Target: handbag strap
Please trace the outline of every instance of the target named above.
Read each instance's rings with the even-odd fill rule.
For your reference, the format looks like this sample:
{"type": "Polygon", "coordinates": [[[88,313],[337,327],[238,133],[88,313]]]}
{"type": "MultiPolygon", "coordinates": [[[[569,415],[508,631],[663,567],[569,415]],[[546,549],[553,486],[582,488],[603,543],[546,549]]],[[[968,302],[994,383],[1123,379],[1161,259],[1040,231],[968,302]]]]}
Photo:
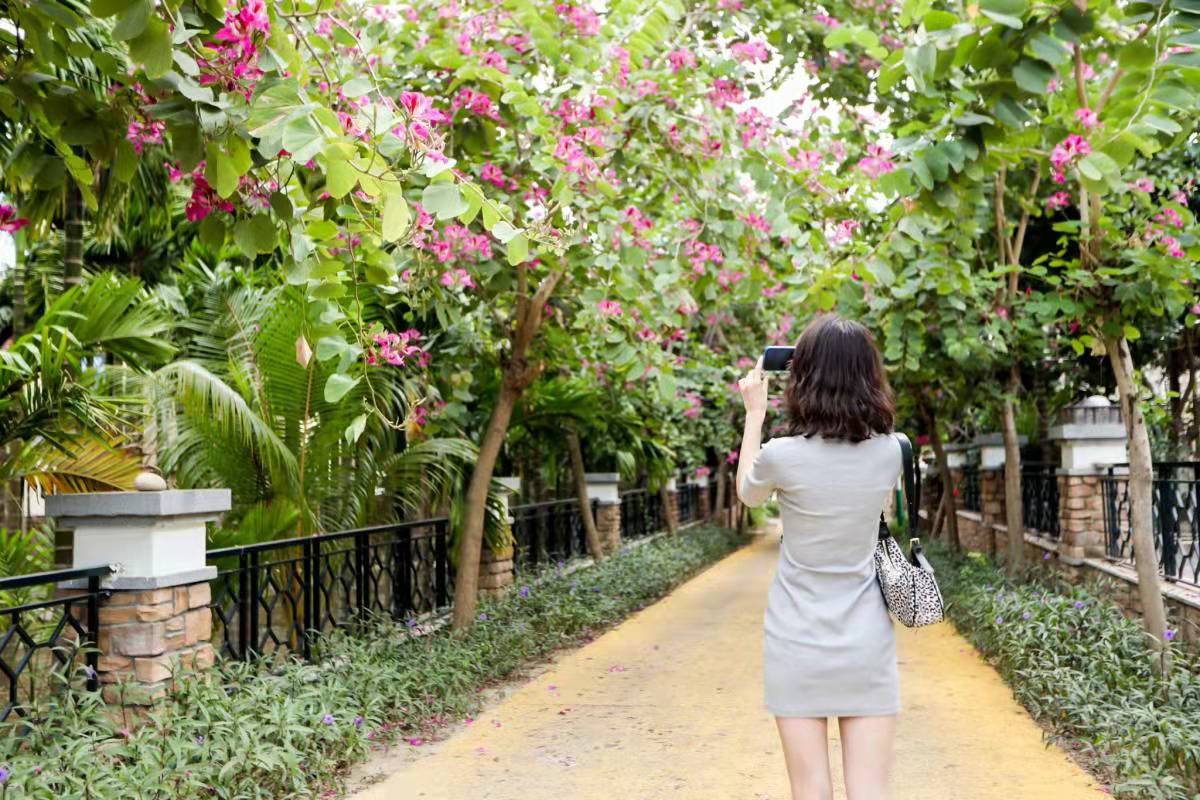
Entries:
{"type": "Polygon", "coordinates": [[[907,512],[908,529],[910,536],[915,536],[917,532],[917,503],[915,483],[915,469],[912,445],[909,439],[905,434],[896,431],[895,435],[900,444],[902,459],[902,471],[907,512]]]}

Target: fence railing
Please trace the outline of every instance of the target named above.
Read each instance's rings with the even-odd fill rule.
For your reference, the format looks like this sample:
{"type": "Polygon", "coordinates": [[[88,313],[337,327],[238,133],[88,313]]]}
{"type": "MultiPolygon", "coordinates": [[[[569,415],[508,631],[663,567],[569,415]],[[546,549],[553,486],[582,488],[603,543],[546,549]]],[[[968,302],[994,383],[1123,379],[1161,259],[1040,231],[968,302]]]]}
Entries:
{"type": "Polygon", "coordinates": [[[1055,539],[1060,535],[1060,521],[1058,477],[1054,465],[1032,463],[1021,465],[1023,523],[1025,528],[1037,531],[1055,539]]]}
{"type": "MultiPolygon", "coordinates": [[[[513,519],[512,530],[514,541],[514,574],[587,554],[585,530],[577,498],[514,506],[510,512],[513,519]]],[[[594,499],[591,504],[593,517],[597,514],[598,504],[594,499]]]]}
{"type": "Polygon", "coordinates": [[[704,489],[696,484],[688,483],[677,486],[677,501],[678,523],[681,525],[690,523],[699,519],[701,493],[704,489]]]}
{"type": "Polygon", "coordinates": [[[968,511],[981,512],[981,494],[980,473],[978,465],[965,465],[962,470],[962,478],[959,497],[962,508],[968,511]]]}
{"type": "MultiPolygon", "coordinates": [[[[1155,547],[1161,573],[1168,580],[1200,585],[1200,514],[1200,462],[1164,462],[1155,464],[1151,495],[1155,547]]],[[[1107,556],[1113,560],[1130,562],[1134,560],[1131,538],[1129,490],[1128,475],[1117,472],[1128,465],[1111,466],[1101,478],[1107,556]]]]}
{"type": "Polygon", "coordinates": [[[660,495],[643,489],[626,490],[620,493],[621,509],[620,514],[622,539],[634,539],[643,537],[655,532],[664,527],[663,512],[660,495]]]}
{"type": "Polygon", "coordinates": [[[448,552],[448,519],[437,518],[208,551],[208,562],[219,569],[213,585],[214,644],[224,656],[244,660],[285,651],[309,658],[313,634],[365,619],[371,614],[385,614],[399,620],[449,607],[453,587],[448,552]]]}
{"type": "Polygon", "coordinates": [[[31,703],[42,693],[51,692],[64,685],[83,685],[92,692],[98,688],[98,654],[94,647],[99,635],[99,600],[108,594],[101,587],[101,579],[113,573],[109,565],[92,568],[46,572],[0,579],[0,614],[3,618],[3,632],[0,636],[0,686],[5,692],[0,721],[8,720],[11,715],[26,716],[31,703]]]}

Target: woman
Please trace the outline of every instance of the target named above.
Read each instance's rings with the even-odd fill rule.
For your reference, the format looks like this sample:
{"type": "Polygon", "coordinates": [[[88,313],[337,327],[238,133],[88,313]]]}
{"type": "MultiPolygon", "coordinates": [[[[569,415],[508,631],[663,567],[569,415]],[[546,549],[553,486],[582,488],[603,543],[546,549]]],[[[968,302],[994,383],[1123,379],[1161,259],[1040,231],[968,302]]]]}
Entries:
{"type": "Polygon", "coordinates": [[[782,508],[783,540],[764,618],[764,692],[766,707],[776,716],[794,800],[829,800],[833,797],[827,746],[827,717],[838,719],[848,800],[883,800],[891,797],[890,774],[895,726],[899,707],[898,675],[892,624],[875,577],[873,557],[881,511],[901,472],[901,450],[893,434],[894,405],[879,353],[868,330],[860,324],[826,314],[813,321],[801,335],[794,351],[785,399],[789,435],[776,437],[759,449],[767,402],[767,382],[760,363],[739,382],[747,414],[737,476],[738,497],[748,506],[759,506],[776,491],[782,508]]]}

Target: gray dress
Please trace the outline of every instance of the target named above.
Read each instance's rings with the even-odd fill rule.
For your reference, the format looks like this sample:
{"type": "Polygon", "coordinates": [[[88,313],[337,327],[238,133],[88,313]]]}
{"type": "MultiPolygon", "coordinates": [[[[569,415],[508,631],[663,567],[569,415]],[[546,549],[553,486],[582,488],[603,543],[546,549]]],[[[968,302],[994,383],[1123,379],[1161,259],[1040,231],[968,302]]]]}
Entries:
{"type": "Polygon", "coordinates": [[[896,437],[880,434],[858,444],[816,437],[777,437],[766,443],[744,477],[739,493],[749,506],[762,505],[776,490],[782,510],[783,537],[776,575],[770,587],[764,619],[764,696],[767,709],[774,715],[791,717],[867,716],[896,714],[899,710],[899,691],[893,627],[876,580],[873,558],[880,513],[901,472],[901,451],[896,437]]]}

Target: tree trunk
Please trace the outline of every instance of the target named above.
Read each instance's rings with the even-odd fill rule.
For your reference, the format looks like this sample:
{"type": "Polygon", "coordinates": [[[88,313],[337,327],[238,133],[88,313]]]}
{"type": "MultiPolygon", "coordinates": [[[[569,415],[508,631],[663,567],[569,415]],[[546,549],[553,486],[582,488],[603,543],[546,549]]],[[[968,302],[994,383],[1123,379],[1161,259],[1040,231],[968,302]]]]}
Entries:
{"type": "Polygon", "coordinates": [[[1016,575],[1023,565],[1024,555],[1024,537],[1020,453],[1019,441],[1016,426],[1015,397],[1020,389],[1020,374],[1015,363],[1011,366],[1009,390],[1003,401],[1003,438],[1005,450],[1005,468],[1004,472],[1007,534],[1008,538],[1008,556],[1006,568],[1009,575],[1016,575]]]}
{"type": "Polygon", "coordinates": [[[1184,338],[1189,386],[1192,406],[1192,426],[1189,446],[1194,456],[1200,456],[1200,388],[1196,385],[1197,375],[1193,349],[1191,328],[1184,326],[1184,338]]]}
{"type": "Polygon", "coordinates": [[[1182,369],[1182,354],[1178,346],[1173,346],[1167,352],[1166,363],[1168,380],[1170,417],[1170,426],[1168,432],[1169,447],[1173,458],[1183,458],[1181,443],[1183,436],[1183,409],[1184,399],[1182,393],[1181,375],[1182,369]]]}
{"type": "Polygon", "coordinates": [[[585,532],[585,538],[589,552],[595,562],[601,561],[605,555],[592,511],[589,498],[581,445],[578,433],[573,423],[566,426],[566,437],[575,487],[585,532]]]}
{"type": "Polygon", "coordinates": [[[487,500],[493,475],[516,402],[541,370],[527,363],[529,346],[540,327],[543,310],[563,273],[553,272],[544,278],[532,298],[527,293],[527,276],[523,265],[517,268],[518,285],[517,302],[510,337],[511,353],[503,362],[500,389],[480,446],[479,452],[468,487],[456,567],[452,627],[454,631],[464,630],[473,623],[477,604],[479,568],[487,500]]]}
{"type": "MultiPolygon", "coordinates": [[[[721,519],[721,515],[725,508],[727,497],[727,488],[728,462],[722,459],[718,465],[715,479],[717,484],[713,513],[717,517],[718,524],[722,524],[721,519]]],[[[727,522],[732,526],[732,519],[727,522]]]]}
{"type": "Polygon", "coordinates": [[[943,491],[941,498],[939,500],[936,511],[930,525],[930,537],[936,539],[941,532],[945,520],[946,498],[946,492],[943,491]]]}
{"type": "MultiPolygon", "coordinates": [[[[1122,337],[1105,337],[1105,344],[1116,379],[1129,445],[1129,516],[1143,622],[1153,649],[1160,653],[1165,649],[1166,615],[1161,592],[1153,526],[1152,487],[1152,462],[1149,438],[1134,378],[1134,366],[1127,340],[1122,337]]],[[[1154,666],[1167,668],[1162,659],[1156,658],[1154,666]]]]}
{"type": "Polygon", "coordinates": [[[463,629],[473,623],[477,601],[478,577],[487,500],[497,458],[506,436],[513,409],[520,393],[505,379],[502,383],[483,438],[467,491],[463,524],[459,543],[455,577],[455,591],[452,624],[455,630],[463,629]]]}
{"type": "Polygon", "coordinates": [[[668,535],[675,535],[678,531],[678,521],[674,512],[674,508],[670,501],[670,493],[667,489],[666,482],[659,488],[660,503],[668,535]]]}
{"type": "Polygon", "coordinates": [[[82,282],[85,207],[82,194],[73,180],[68,179],[66,193],[66,205],[64,221],[63,279],[64,291],[68,291],[82,282]]]}
{"type": "Polygon", "coordinates": [[[930,426],[930,438],[942,483],[944,510],[944,520],[947,533],[947,541],[951,548],[956,551],[961,550],[957,522],[957,504],[954,494],[955,488],[948,462],[937,425],[937,420],[933,413],[927,411],[926,415],[930,426]]]}

